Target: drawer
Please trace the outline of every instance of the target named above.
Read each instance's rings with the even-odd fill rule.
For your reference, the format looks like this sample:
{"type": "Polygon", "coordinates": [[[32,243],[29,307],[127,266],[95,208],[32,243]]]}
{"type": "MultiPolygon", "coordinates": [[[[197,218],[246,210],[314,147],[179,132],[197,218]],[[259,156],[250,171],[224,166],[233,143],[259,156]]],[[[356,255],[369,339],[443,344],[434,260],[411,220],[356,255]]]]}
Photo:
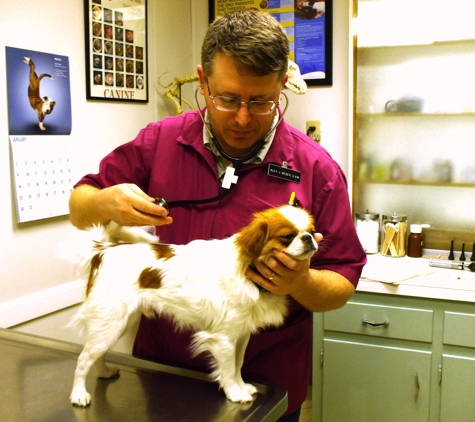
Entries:
{"type": "Polygon", "coordinates": [[[445,311],[444,317],[443,343],[449,345],[455,345],[475,348],[475,315],[473,314],[456,313],[445,311]]]}
{"type": "Polygon", "coordinates": [[[334,311],[324,313],[324,330],[360,334],[387,338],[402,339],[432,343],[433,329],[433,311],[430,310],[374,305],[349,302],[342,308],[334,311]],[[376,325],[369,325],[372,323],[376,325]]]}

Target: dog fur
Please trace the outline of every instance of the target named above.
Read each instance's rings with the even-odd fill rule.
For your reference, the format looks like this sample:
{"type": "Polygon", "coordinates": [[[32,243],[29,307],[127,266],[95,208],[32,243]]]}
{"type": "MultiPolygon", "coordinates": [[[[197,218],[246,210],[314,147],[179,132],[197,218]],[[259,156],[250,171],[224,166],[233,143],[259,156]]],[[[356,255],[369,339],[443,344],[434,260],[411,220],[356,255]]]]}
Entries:
{"type": "Polygon", "coordinates": [[[84,326],[87,336],[84,348],[78,359],[71,396],[72,405],[88,406],[92,398],[85,388],[86,377],[93,363],[99,378],[110,378],[118,375],[118,369],[106,366],[104,355],[122,334],[131,315],[139,311],[150,317],[160,314],[172,318],[179,328],[191,328],[194,332],[191,348],[194,355],[209,353],[211,358],[212,376],[224,391],[228,399],[235,402],[250,402],[257,390],[253,385],[244,383],[240,373],[250,335],[265,327],[282,325],[287,312],[286,297],[260,291],[253,281],[244,276],[244,272],[254,259],[264,260],[275,249],[282,250],[296,259],[308,259],[319,249],[314,238],[314,219],[304,210],[289,205],[257,213],[250,224],[232,237],[221,240],[195,240],[186,245],[169,245],[159,243],[156,237],[138,228],[121,227],[114,222],[105,227],[94,227],[88,234],[88,240],[80,249],[78,260],[84,278],[87,282],[86,300],[71,324],[84,326]]]}
{"type": "Polygon", "coordinates": [[[43,124],[46,115],[51,114],[56,104],[56,102],[46,96],[41,99],[40,92],[40,83],[43,78],[46,77],[53,79],[51,75],[44,73],[38,77],[35,71],[36,68],[34,62],[28,57],[24,55],[24,62],[30,66],[28,96],[31,107],[35,110],[38,116],[39,122],[39,128],[42,130],[46,130],[43,124]]]}

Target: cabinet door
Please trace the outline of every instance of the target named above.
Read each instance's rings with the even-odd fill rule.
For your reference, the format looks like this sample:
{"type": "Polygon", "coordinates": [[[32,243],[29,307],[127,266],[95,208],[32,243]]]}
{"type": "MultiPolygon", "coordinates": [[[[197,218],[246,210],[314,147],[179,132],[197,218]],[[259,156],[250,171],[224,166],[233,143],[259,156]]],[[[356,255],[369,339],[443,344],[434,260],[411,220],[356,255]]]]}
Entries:
{"type": "Polygon", "coordinates": [[[413,422],[429,420],[429,400],[431,352],[326,339],[324,345],[323,384],[323,422],[393,422],[409,421],[413,422]]]}
{"type": "Polygon", "coordinates": [[[473,397],[475,381],[475,359],[471,358],[447,355],[443,355],[443,366],[441,396],[441,407],[440,422],[473,422],[475,419],[475,401],[473,397]]]}

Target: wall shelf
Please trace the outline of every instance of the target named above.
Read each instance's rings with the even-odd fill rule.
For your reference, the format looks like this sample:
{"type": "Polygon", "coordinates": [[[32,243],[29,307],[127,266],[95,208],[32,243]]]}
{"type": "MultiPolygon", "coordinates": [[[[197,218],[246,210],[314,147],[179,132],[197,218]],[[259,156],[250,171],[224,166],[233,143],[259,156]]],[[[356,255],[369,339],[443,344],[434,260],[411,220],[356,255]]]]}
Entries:
{"type": "Polygon", "coordinates": [[[410,117],[418,117],[422,118],[433,117],[475,117],[475,112],[470,111],[468,112],[462,112],[458,113],[454,112],[450,112],[418,113],[408,113],[393,112],[371,113],[356,113],[356,118],[392,118],[401,117],[405,118],[410,117]]]}
{"type": "Polygon", "coordinates": [[[457,39],[449,40],[431,41],[415,43],[411,44],[399,44],[375,45],[358,45],[358,48],[363,50],[368,49],[374,50],[375,49],[385,49],[390,48],[399,49],[405,49],[413,47],[426,47],[424,48],[443,46],[448,46],[462,44],[475,44],[475,39],[469,38],[471,39],[457,39]]]}
{"type": "Polygon", "coordinates": [[[472,211],[475,207],[475,164],[472,153],[475,143],[475,80],[472,75],[475,64],[475,29],[472,22],[475,3],[457,0],[451,6],[457,10],[458,19],[452,20],[440,13],[436,4],[419,0],[396,2],[385,0],[355,0],[356,19],[355,56],[353,180],[353,211],[358,213],[368,209],[381,215],[389,215],[396,211],[407,215],[408,223],[424,222],[432,226],[425,232],[424,245],[429,248],[446,249],[453,239],[459,244],[475,242],[475,224],[472,211]],[[391,111],[386,111],[386,104],[392,100],[391,111]],[[410,13],[400,13],[410,9],[410,13]]]}
{"type": "Polygon", "coordinates": [[[458,187],[463,188],[475,188],[475,183],[453,183],[433,182],[411,181],[405,181],[383,180],[385,181],[365,180],[359,179],[354,182],[361,185],[368,184],[373,184],[392,185],[409,186],[432,187],[445,187],[454,188],[458,187]]]}

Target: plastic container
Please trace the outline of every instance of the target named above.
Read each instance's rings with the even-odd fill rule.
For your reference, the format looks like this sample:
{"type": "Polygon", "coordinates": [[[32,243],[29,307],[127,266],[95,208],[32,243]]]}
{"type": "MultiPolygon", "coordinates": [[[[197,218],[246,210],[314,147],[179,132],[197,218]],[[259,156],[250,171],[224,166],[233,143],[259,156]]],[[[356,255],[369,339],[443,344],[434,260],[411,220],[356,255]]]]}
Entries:
{"type": "Polygon", "coordinates": [[[416,258],[422,257],[423,242],[422,229],[426,228],[431,226],[427,224],[410,224],[410,233],[408,237],[407,248],[407,256],[411,257],[416,258]]]}
{"type": "Polygon", "coordinates": [[[402,257],[406,255],[407,218],[407,216],[402,214],[398,215],[395,211],[392,216],[384,215],[382,217],[382,224],[381,255],[393,257],[402,257]]]}
{"type": "Polygon", "coordinates": [[[379,234],[380,230],[379,219],[380,215],[376,213],[371,213],[367,209],[365,213],[355,213],[355,226],[358,237],[363,248],[367,254],[375,254],[379,252],[379,234]]]}

